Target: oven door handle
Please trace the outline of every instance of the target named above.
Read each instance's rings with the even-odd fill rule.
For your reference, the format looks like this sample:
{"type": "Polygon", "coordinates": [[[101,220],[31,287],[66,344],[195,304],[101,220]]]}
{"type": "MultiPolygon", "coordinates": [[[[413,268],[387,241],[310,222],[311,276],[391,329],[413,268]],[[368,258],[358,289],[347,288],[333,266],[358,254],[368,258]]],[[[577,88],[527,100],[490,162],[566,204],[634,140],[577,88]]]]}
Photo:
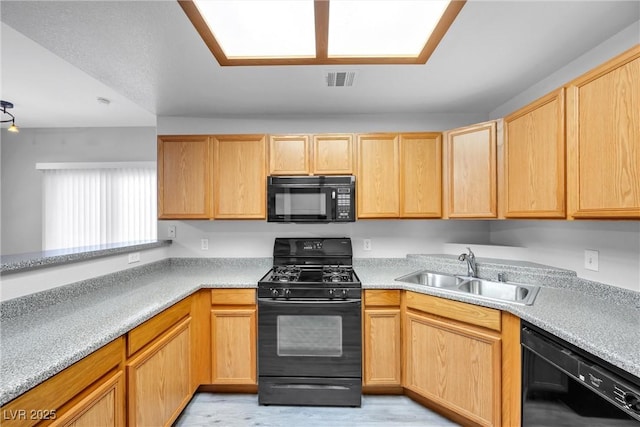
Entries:
{"type": "Polygon", "coordinates": [[[335,300],[286,300],[275,300],[268,298],[258,298],[258,302],[262,304],[270,305],[293,304],[312,304],[319,305],[332,304],[336,305],[347,304],[352,304],[361,303],[361,299],[335,300]]]}

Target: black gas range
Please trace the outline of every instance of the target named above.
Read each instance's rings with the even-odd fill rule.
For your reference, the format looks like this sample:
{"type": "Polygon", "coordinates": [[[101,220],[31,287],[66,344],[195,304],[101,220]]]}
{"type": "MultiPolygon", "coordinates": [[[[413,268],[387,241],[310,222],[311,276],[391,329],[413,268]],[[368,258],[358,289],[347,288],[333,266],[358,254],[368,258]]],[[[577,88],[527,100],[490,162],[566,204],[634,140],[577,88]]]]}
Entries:
{"type": "Polygon", "coordinates": [[[258,383],[260,404],[336,406],[360,406],[362,373],[361,360],[361,284],[352,266],[352,247],[350,238],[276,238],[274,246],[274,266],[258,283],[258,383]]]}
{"type": "Polygon", "coordinates": [[[361,294],[361,284],[351,265],[298,265],[289,264],[275,266],[259,281],[258,292],[258,297],[268,298],[299,299],[322,299],[359,298],[361,294]]]}

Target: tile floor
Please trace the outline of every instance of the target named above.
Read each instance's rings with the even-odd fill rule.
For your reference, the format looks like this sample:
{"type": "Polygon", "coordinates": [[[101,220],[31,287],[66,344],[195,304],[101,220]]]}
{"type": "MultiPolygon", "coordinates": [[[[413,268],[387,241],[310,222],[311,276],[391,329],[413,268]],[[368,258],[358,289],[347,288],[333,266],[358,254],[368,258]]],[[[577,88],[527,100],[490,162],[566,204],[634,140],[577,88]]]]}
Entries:
{"type": "Polygon", "coordinates": [[[174,424],[174,427],[189,427],[210,426],[233,427],[259,426],[264,427],[318,427],[365,426],[406,427],[411,426],[432,427],[459,426],[404,396],[363,396],[361,408],[310,407],[290,406],[259,406],[257,395],[240,394],[197,393],[174,424]]]}

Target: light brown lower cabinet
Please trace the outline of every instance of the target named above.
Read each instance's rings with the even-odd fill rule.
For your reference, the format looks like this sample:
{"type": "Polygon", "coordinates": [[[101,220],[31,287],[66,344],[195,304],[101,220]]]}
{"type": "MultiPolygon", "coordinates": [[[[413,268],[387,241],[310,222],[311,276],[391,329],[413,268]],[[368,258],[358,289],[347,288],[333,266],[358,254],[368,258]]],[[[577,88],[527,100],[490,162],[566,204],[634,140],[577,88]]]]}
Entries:
{"type": "MultiPolygon", "coordinates": [[[[120,369],[125,347],[123,337],[119,337],[25,393],[7,403],[0,408],[2,416],[0,423],[3,427],[27,427],[46,423],[60,418],[67,419],[66,414],[71,412],[73,417],[82,411],[81,406],[87,396],[92,395],[97,385],[107,377],[120,369]]],[[[113,404],[115,412],[124,410],[124,400],[116,399],[113,404]]],[[[108,417],[95,424],[108,426],[110,422],[108,417]]]]}
{"type": "Polygon", "coordinates": [[[520,393],[520,370],[519,319],[513,315],[493,309],[406,291],[404,295],[403,342],[403,385],[407,394],[421,403],[464,425],[516,427],[520,425],[519,397],[520,393]]]}
{"type": "MultiPolygon", "coordinates": [[[[42,421],[55,426],[170,426],[186,406],[197,386],[214,391],[257,392],[256,328],[257,314],[254,289],[215,289],[203,291],[176,304],[0,408],[5,416],[2,427],[33,426],[42,421]],[[38,413],[43,408],[50,408],[50,414],[41,413],[42,419],[18,417],[6,420],[6,414],[38,413]]],[[[408,291],[394,290],[365,290],[363,305],[363,392],[368,393],[402,393],[464,425],[516,427],[520,425],[520,319],[506,312],[408,291]]]]}
{"type": "Polygon", "coordinates": [[[191,317],[187,317],[171,329],[146,349],[127,363],[128,389],[128,423],[129,427],[138,426],[170,426],[191,399],[190,328],[191,317]]]}
{"type": "Polygon", "coordinates": [[[432,316],[413,313],[407,313],[405,342],[406,348],[406,382],[405,387],[420,394],[434,403],[480,425],[493,426],[500,425],[500,356],[501,344],[499,334],[485,331],[455,322],[438,319],[432,316]]]}
{"type": "Polygon", "coordinates": [[[218,386],[247,386],[244,391],[257,390],[257,362],[256,337],[257,323],[255,296],[255,289],[213,289],[212,294],[211,325],[211,338],[212,384],[218,386]]]}
{"type": "Polygon", "coordinates": [[[401,379],[401,325],[400,290],[366,290],[364,294],[363,327],[363,392],[380,393],[390,392],[395,393],[400,393],[402,384],[401,379]]]}
{"type": "Polygon", "coordinates": [[[400,367],[400,326],[400,309],[373,309],[365,311],[365,334],[367,338],[365,345],[366,362],[363,368],[364,374],[363,382],[365,386],[401,386],[400,367]]]}
{"type": "Polygon", "coordinates": [[[125,381],[122,371],[118,371],[107,379],[97,388],[86,397],[76,404],[67,412],[51,424],[52,427],[119,427],[125,425],[125,418],[123,401],[124,397],[124,385],[125,381]]]}

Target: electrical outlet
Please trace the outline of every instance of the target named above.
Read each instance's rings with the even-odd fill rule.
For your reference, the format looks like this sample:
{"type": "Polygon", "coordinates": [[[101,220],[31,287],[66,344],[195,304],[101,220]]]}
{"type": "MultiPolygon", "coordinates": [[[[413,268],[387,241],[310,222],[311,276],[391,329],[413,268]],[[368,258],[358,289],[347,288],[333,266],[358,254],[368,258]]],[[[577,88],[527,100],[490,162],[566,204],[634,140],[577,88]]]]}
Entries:
{"type": "Polygon", "coordinates": [[[167,231],[167,237],[171,239],[174,238],[176,238],[176,226],[174,225],[169,225],[167,231]]]}
{"type": "Polygon", "coordinates": [[[372,244],[371,239],[364,239],[363,242],[363,250],[366,251],[371,251],[372,247],[372,244]]]}
{"type": "Polygon", "coordinates": [[[209,248],[209,240],[205,238],[204,238],[202,239],[201,240],[201,250],[208,250],[209,248]]]}
{"type": "Polygon", "coordinates": [[[128,264],[140,262],[140,252],[136,252],[128,254],[128,264]]]}
{"type": "Polygon", "coordinates": [[[585,254],[584,265],[585,269],[595,271],[599,271],[599,252],[596,250],[585,250],[585,254]]]}

